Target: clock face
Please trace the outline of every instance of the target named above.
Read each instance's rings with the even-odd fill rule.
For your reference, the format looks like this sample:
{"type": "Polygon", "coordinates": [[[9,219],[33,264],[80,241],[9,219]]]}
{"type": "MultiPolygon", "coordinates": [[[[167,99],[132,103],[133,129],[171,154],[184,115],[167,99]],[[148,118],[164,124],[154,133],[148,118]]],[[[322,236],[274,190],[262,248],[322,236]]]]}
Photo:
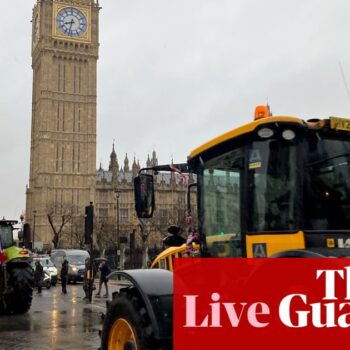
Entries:
{"type": "Polygon", "coordinates": [[[67,7],[62,9],[57,13],[56,20],[57,25],[61,32],[65,35],[72,37],[79,37],[85,34],[87,30],[87,20],[84,14],[79,10],[75,8],[71,7],[67,7]]]}

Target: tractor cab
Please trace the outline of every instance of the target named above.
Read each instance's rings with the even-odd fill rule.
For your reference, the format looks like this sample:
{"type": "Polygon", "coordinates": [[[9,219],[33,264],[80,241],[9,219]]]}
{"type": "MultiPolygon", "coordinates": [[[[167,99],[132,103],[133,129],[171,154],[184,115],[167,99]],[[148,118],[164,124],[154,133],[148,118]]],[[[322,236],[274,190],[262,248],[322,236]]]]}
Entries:
{"type": "MultiPolygon", "coordinates": [[[[152,171],[179,169],[196,174],[198,220],[202,256],[219,257],[266,257],[292,250],[306,250],[326,256],[349,257],[350,251],[350,120],[344,118],[332,117],[328,119],[306,121],[296,117],[271,116],[268,110],[258,110],[254,121],[218,137],[197,148],[189,155],[187,164],[152,167],[152,171]]],[[[155,208],[153,178],[148,168],[146,173],[141,169],[139,177],[135,179],[135,196],[136,210],[139,217],[147,218],[151,217],[155,208]]]]}

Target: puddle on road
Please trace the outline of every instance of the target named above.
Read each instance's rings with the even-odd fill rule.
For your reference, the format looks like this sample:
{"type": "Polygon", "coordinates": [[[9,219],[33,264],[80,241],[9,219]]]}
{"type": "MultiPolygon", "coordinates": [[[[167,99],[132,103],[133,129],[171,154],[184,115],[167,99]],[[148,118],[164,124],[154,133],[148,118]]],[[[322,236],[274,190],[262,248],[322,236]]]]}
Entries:
{"type": "Polygon", "coordinates": [[[71,288],[71,296],[61,295],[60,290],[44,291],[42,295],[38,296],[34,296],[32,308],[27,314],[20,315],[0,316],[0,350],[73,350],[98,349],[100,346],[100,339],[98,333],[102,328],[101,313],[106,311],[100,302],[94,302],[91,304],[83,302],[83,292],[78,285],[75,289],[71,288]]]}
{"type": "Polygon", "coordinates": [[[85,308],[83,310],[83,332],[86,333],[92,332],[96,330],[96,324],[98,324],[98,319],[96,313],[93,313],[92,310],[85,308]]]}
{"type": "Polygon", "coordinates": [[[98,332],[102,327],[100,313],[88,308],[77,309],[73,307],[71,310],[57,311],[59,310],[45,311],[38,311],[23,315],[18,315],[4,316],[0,317],[0,329],[1,349],[14,349],[18,350],[31,349],[35,350],[50,349],[61,349],[59,350],[72,349],[76,350],[83,349],[98,349],[100,342],[98,332]],[[21,339],[26,339],[26,345],[24,346],[21,339]]]}

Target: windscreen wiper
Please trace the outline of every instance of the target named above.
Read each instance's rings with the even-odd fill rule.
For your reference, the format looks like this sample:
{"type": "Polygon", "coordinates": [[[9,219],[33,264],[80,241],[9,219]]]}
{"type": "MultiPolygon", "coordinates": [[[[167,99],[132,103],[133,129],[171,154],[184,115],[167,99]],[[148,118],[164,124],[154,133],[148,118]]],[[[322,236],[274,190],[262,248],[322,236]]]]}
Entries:
{"type": "Polygon", "coordinates": [[[305,167],[313,167],[313,166],[321,164],[334,159],[341,157],[350,155],[350,151],[348,152],[347,152],[335,155],[334,156],[319,160],[305,165],[305,167]]]}

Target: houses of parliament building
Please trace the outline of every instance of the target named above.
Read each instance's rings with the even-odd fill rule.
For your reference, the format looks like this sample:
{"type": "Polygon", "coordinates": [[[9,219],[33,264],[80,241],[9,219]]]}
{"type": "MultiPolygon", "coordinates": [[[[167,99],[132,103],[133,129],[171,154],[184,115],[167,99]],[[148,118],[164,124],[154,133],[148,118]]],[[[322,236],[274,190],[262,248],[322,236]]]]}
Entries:
{"type": "MultiPolygon", "coordinates": [[[[99,248],[116,243],[117,235],[128,237],[133,231],[140,240],[140,226],[134,210],[133,179],[140,169],[140,163],[135,159],[129,160],[127,156],[119,164],[116,152],[117,145],[113,144],[107,169],[103,169],[102,165],[96,170],[97,74],[97,64],[99,53],[99,13],[101,8],[98,0],[37,0],[32,11],[32,66],[33,74],[32,115],[29,180],[26,191],[26,221],[30,225],[34,243],[41,242],[46,247],[51,247],[54,239],[56,247],[78,247],[82,245],[85,208],[92,201],[94,205],[94,234],[99,248]]],[[[150,244],[159,244],[166,231],[165,226],[172,224],[177,224],[183,219],[186,199],[186,187],[174,173],[156,175],[156,194],[157,206],[155,218],[149,223],[148,232],[153,234],[150,244]]],[[[156,152],[148,157],[146,167],[158,164],[156,152]]]]}

